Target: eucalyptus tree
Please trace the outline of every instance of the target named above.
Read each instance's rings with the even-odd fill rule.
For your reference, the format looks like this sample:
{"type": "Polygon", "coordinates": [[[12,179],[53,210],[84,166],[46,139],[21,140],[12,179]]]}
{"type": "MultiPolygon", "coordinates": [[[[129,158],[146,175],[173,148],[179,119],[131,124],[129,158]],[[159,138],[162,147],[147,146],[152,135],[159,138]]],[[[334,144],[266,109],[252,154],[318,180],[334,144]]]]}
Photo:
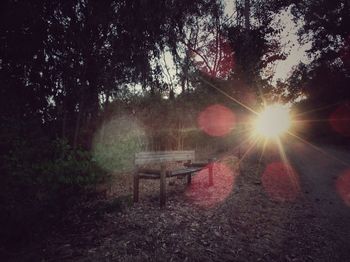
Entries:
{"type": "Polygon", "coordinates": [[[93,131],[103,101],[109,101],[116,95],[124,94],[130,85],[138,84],[145,88],[150,88],[154,91],[165,87],[160,78],[160,69],[155,62],[166,45],[170,45],[178,40],[189,17],[202,15],[214,8],[215,3],[207,0],[185,1],[152,0],[96,1],[89,0],[49,1],[20,1],[9,0],[1,2],[0,49],[0,70],[3,96],[2,113],[12,119],[16,115],[20,118],[33,118],[35,114],[39,122],[53,125],[51,132],[55,135],[69,138],[74,145],[78,145],[78,137],[89,136],[89,132],[93,131]]]}
{"type": "Polygon", "coordinates": [[[314,101],[315,106],[336,103],[350,99],[350,92],[348,87],[350,80],[350,61],[349,57],[350,49],[350,31],[349,27],[350,19],[350,2],[346,0],[335,1],[323,0],[321,1],[295,1],[292,10],[296,20],[302,19],[303,24],[299,31],[299,39],[301,43],[310,42],[312,47],[307,51],[311,61],[308,66],[300,65],[290,79],[290,87],[292,91],[300,91],[314,101]]]}

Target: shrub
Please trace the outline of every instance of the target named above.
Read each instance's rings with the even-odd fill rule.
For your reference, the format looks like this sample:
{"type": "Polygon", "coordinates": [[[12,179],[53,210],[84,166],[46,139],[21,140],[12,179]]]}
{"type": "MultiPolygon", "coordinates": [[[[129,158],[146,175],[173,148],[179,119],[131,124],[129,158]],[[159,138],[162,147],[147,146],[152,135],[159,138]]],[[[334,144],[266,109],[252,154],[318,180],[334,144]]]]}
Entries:
{"type": "Polygon", "coordinates": [[[59,139],[52,141],[41,139],[32,141],[23,139],[15,139],[10,151],[6,154],[0,156],[2,170],[2,182],[0,185],[0,204],[2,207],[2,211],[0,215],[0,235],[6,243],[16,243],[22,238],[24,242],[27,237],[33,238],[33,234],[38,234],[53,222],[58,222],[63,215],[66,209],[72,205],[72,201],[76,201],[80,199],[81,194],[88,185],[93,185],[106,178],[107,173],[97,166],[93,160],[90,152],[80,149],[75,150],[70,146],[66,140],[59,139]]]}

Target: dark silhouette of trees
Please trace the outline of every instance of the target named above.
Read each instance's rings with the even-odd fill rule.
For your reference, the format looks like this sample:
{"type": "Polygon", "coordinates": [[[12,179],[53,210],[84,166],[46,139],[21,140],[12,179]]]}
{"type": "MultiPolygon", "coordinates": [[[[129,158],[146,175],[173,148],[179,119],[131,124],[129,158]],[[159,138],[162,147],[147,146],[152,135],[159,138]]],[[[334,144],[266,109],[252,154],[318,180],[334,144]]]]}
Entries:
{"type": "MultiPolygon", "coordinates": [[[[301,39],[312,40],[313,44],[310,53],[315,58],[310,65],[299,65],[281,89],[289,89],[289,101],[301,94],[307,94],[310,108],[337,103],[349,99],[349,1],[272,1],[236,0],[233,15],[225,15],[223,1],[199,0],[188,1],[178,0],[108,0],[104,1],[86,0],[2,0],[0,6],[0,170],[3,175],[0,191],[0,202],[6,209],[0,216],[0,223],[7,221],[8,228],[15,228],[24,215],[39,221],[43,209],[53,212],[67,208],[69,196],[75,195],[106,179],[108,171],[99,166],[93,153],[94,142],[101,141],[100,152],[110,157],[116,149],[109,156],[104,147],[110,146],[105,138],[114,137],[115,146],[122,135],[104,134],[113,128],[107,124],[113,122],[113,127],[130,124],[131,129],[139,127],[148,140],[142,146],[150,150],[198,148],[209,148],[213,150],[225,150],[233,137],[213,138],[200,131],[196,122],[201,111],[213,104],[224,105],[238,114],[243,110],[241,106],[226,97],[223,93],[236,98],[250,106],[261,106],[262,99],[275,94],[272,82],[273,74],[266,74],[266,69],[287,55],[278,38],[282,28],[274,23],[275,15],[293,2],[293,13],[296,19],[303,18],[305,23],[300,32],[301,39]]],[[[0,232],[12,236],[15,242],[20,236],[5,230],[0,232]]],[[[134,153],[129,147],[122,152],[134,153]]],[[[127,146],[129,141],[124,141],[120,147],[127,146]]],[[[137,149],[137,143],[129,143],[137,149]]]]}
{"type": "Polygon", "coordinates": [[[0,2],[0,117],[1,123],[0,138],[0,167],[2,175],[0,202],[2,209],[0,220],[1,227],[0,232],[1,236],[11,238],[16,242],[19,238],[25,236],[18,224],[23,225],[23,217],[28,217],[26,227],[29,231],[45,219],[40,217],[44,210],[48,213],[62,212],[66,208],[70,198],[106,177],[106,171],[97,166],[90,150],[95,132],[104,122],[103,116],[109,105],[116,99],[123,102],[126,108],[136,109],[130,103],[132,86],[137,85],[154,95],[161,94],[167,88],[160,76],[160,71],[157,61],[165,47],[172,45],[182,37],[186,21],[192,16],[204,16],[220,7],[215,1],[200,0],[192,1],[173,1],[135,0],[115,1],[71,0],[63,1],[55,0],[29,1],[5,0],[0,2]]]}
{"type": "Polygon", "coordinates": [[[312,124],[314,133],[330,134],[334,140],[337,134],[333,132],[329,120],[332,113],[340,106],[346,105],[350,98],[350,91],[349,87],[350,79],[349,55],[350,45],[349,38],[350,8],[349,1],[325,1],[294,1],[292,8],[292,12],[296,21],[302,21],[302,26],[299,31],[299,39],[301,43],[311,42],[311,47],[308,51],[310,62],[309,64],[299,64],[291,75],[287,82],[287,86],[289,90],[288,99],[293,99],[303,94],[308,98],[298,104],[298,111],[304,112],[302,117],[315,120],[320,119],[320,123],[312,124]]]}
{"type": "Polygon", "coordinates": [[[56,126],[54,130],[56,136],[69,139],[76,148],[80,135],[87,129],[93,130],[95,121],[101,106],[101,98],[105,104],[126,88],[126,84],[141,84],[144,88],[150,87],[154,93],[155,88],[161,88],[158,69],[152,63],[160,54],[166,45],[180,37],[186,20],[191,15],[203,15],[215,8],[215,4],[208,1],[196,1],[190,4],[179,1],[104,1],[100,3],[96,1],[2,1],[1,6],[2,18],[1,29],[1,74],[4,96],[2,115],[10,114],[10,119],[16,113],[18,120],[35,116],[41,121],[47,123],[54,122],[56,126]],[[57,128],[59,122],[61,127],[57,128]]]}
{"type": "Polygon", "coordinates": [[[349,99],[348,88],[344,88],[349,80],[349,35],[350,9],[348,1],[297,1],[292,9],[295,19],[303,19],[304,23],[299,32],[299,37],[301,42],[311,41],[312,45],[308,52],[313,61],[309,66],[300,65],[295,72],[291,81],[295,81],[298,76],[306,75],[309,81],[303,81],[303,91],[312,99],[318,100],[321,104],[335,102],[342,100],[349,99]]]}

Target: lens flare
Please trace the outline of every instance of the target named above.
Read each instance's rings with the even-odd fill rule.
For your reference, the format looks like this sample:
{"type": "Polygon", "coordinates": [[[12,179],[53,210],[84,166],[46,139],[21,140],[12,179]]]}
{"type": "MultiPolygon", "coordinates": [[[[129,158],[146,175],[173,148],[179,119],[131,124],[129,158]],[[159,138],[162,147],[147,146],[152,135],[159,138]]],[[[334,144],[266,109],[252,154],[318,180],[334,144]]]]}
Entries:
{"type": "Polygon", "coordinates": [[[347,169],[336,181],[336,189],[338,194],[347,206],[350,206],[350,169],[347,169]]]}
{"type": "Polygon", "coordinates": [[[232,129],[234,129],[236,121],[235,114],[228,108],[219,104],[215,104],[208,107],[200,113],[197,121],[200,128],[202,130],[206,133],[211,136],[219,137],[224,136],[231,132],[232,129]]]}
{"type": "Polygon", "coordinates": [[[329,121],[333,130],[342,135],[346,137],[350,137],[350,103],[349,103],[339,106],[331,115],[329,121]]]}
{"type": "Polygon", "coordinates": [[[291,166],[285,163],[281,162],[275,162],[268,165],[262,176],[262,183],[265,190],[270,198],[271,199],[277,201],[293,201],[297,198],[300,193],[300,190],[298,174],[295,171],[291,166]]]}
{"type": "Polygon", "coordinates": [[[204,169],[199,172],[193,177],[191,185],[186,189],[185,195],[190,201],[197,205],[205,208],[209,208],[213,207],[222,202],[226,199],[232,190],[234,186],[235,180],[236,175],[234,170],[229,166],[223,163],[216,163],[213,167],[213,183],[214,184],[210,185],[208,177],[208,170],[204,169]]]}
{"type": "Polygon", "coordinates": [[[96,161],[99,166],[109,172],[120,173],[132,170],[134,165],[133,161],[135,153],[141,151],[141,149],[146,147],[147,143],[146,133],[136,120],[129,117],[124,116],[120,117],[115,117],[101,126],[94,136],[92,152],[93,152],[93,160],[96,161]]]}
{"type": "Polygon", "coordinates": [[[213,35],[209,34],[203,39],[206,39],[199,44],[200,48],[198,47],[192,50],[192,58],[193,62],[197,69],[203,73],[207,75],[212,77],[226,79],[230,74],[235,67],[236,63],[234,54],[229,41],[222,36],[218,36],[216,35],[213,39],[213,35]]]}
{"type": "Polygon", "coordinates": [[[255,135],[261,136],[267,138],[276,138],[286,132],[290,127],[291,121],[288,108],[287,108],[282,105],[277,104],[275,105],[271,105],[266,107],[264,111],[260,113],[254,123],[254,129],[255,135]]]}

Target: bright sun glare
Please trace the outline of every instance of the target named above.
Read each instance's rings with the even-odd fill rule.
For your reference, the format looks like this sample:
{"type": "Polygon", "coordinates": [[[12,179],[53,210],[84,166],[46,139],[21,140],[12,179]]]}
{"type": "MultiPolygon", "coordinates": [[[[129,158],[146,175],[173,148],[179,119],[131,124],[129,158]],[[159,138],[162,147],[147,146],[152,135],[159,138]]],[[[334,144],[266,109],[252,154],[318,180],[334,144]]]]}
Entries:
{"type": "Polygon", "coordinates": [[[288,108],[284,107],[285,106],[278,104],[268,106],[260,113],[255,121],[254,129],[256,134],[263,137],[268,138],[277,138],[288,130],[290,126],[291,122],[288,108]]]}

